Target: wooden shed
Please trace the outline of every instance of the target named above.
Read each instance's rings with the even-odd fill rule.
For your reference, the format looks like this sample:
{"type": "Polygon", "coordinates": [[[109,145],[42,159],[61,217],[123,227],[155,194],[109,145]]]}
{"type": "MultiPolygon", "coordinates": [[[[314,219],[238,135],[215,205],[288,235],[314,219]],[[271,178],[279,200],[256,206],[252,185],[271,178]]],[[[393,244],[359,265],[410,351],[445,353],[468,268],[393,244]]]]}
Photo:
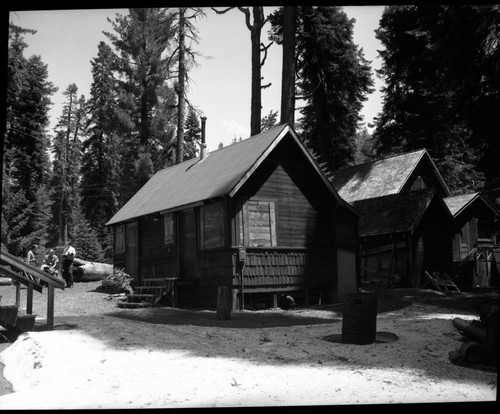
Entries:
{"type": "Polygon", "coordinates": [[[456,226],[460,231],[453,239],[453,260],[454,270],[460,277],[459,283],[464,287],[499,287],[500,261],[500,246],[496,238],[496,230],[500,213],[490,201],[480,193],[474,193],[450,197],[444,199],[454,218],[456,226]]]}
{"type": "Polygon", "coordinates": [[[354,206],[362,215],[360,223],[361,263],[361,278],[366,282],[375,281],[411,287],[418,287],[424,276],[424,270],[433,271],[451,271],[451,243],[455,229],[451,214],[442,199],[452,195],[427,150],[423,149],[404,154],[339,170],[330,179],[339,195],[354,206]]]}
{"type": "Polygon", "coordinates": [[[357,286],[358,238],[358,215],[350,205],[341,199],[293,129],[285,124],[245,140],[159,171],[126,203],[108,223],[114,230],[114,266],[125,269],[138,283],[147,278],[175,278],[179,291],[179,304],[188,303],[199,306],[216,306],[218,286],[229,286],[233,291],[233,305],[236,309],[248,295],[257,293],[275,296],[287,292],[305,298],[314,292],[335,301],[340,300],[346,291],[355,291],[357,286]]]}
{"type": "Polygon", "coordinates": [[[356,201],[351,204],[362,214],[359,225],[359,233],[361,241],[361,277],[366,281],[387,282],[392,285],[407,287],[419,287],[424,280],[424,271],[449,273],[451,269],[451,242],[455,229],[452,216],[441,198],[433,188],[356,201]]]}
{"type": "Polygon", "coordinates": [[[452,196],[444,180],[432,159],[425,149],[416,151],[338,170],[330,179],[334,187],[343,199],[350,202],[427,188],[434,188],[437,194],[442,197],[452,196]]]}

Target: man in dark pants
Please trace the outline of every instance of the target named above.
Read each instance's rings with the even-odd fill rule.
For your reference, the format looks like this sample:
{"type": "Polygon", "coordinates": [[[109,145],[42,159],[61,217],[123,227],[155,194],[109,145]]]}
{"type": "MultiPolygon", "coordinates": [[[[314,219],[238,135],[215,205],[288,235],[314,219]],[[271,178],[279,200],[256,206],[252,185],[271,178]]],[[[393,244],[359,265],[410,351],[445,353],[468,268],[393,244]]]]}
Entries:
{"type": "Polygon", "coordinates": [[[71,288],[73,285],[73,268],[72,266],[74,258],[76,254],[75,248],[71,246],[71,240],[68,240],[62,254],[62,276],[66,283],[66,287],[71,288]]]}

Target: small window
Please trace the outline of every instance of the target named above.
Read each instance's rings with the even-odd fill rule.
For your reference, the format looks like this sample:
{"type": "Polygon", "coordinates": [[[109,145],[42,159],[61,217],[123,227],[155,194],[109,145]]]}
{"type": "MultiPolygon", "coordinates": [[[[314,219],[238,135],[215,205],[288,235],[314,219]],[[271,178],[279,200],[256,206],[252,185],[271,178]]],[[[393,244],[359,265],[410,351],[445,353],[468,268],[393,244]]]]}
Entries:
{"type": "Polygon", "coordinates": [[[225,230],[224,221],[224,212],[223,203],[219,202],[218,203],[208,204],[201,207],[200,212],[200,249],[210,249],[224,246],[224,228],[225,230]]]}
{"type": "Polygon", "coordinates": [[[425,183],[425,182],[421,176],[418,176],[413,183],[410,191],[412,191],[426,189],[427,187],[425,183]]]}
{"type": "Polygon", "coordinates": [[[276,224],[275,201],[253,200],[248,200],[243,206],[240,222],[240,238],[246,246],[253,247],[272,247],[277,245],[276,234],[276,224]]]}
{"type": "Polygon", "coordinates": [[[482,220],[477,220],[477,225],[478,239],[481,240],[486,240],[491,241],[493,238],[493,224],[490,222],[482,220]]]}
{"type": "Polygon", "coordinates": [[[163,215],[163,219],[164,239],[164,245],[171,245],[175,244],[175,234],[174,217],[172,213],[168,214],[163,215]]]}
{"type": "Polygon", "coordinates": [[[119,226],[115,226],[115,253],[121,253],[125,252],[125,244],[124,229],[124,225],[117,225],[119,226]]]}

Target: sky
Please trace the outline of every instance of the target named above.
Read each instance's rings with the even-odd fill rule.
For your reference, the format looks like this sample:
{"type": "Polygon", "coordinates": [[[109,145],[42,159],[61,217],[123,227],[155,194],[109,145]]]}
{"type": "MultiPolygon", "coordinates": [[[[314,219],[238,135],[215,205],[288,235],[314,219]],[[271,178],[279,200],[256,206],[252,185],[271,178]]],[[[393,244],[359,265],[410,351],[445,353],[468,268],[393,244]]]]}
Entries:
{"type": "MultiPolygon", "coordinates": [[[[189,74],[191,80],[188,92],[188,99],[206,118],[206,139],[208,151],[216,150],[220,143],[227,146],[235,139],[244,139],[250,136],[251,58],[250,32],[246,26],[243,13],[238,10],[232,10],[220,16],[206,7],[206,16],[197,20],[199,43],[192,46],[202,55],[197,60],[198,65],[189,74]]],[[[91,70],[91,60],[96,57],[100,40],[111,44],[102,31],[113,32],[112,27],[107,19],[115,20],[116,14],[127,15],[127,9],[93,9],[16,11],[11,8],[9,20],[19,26],[36,30],[37,34],[24,36],[28,46],[24,56],[39,55],[48,66],[49,79],[59,90],[52,96],[51,123],[49,133],[53,134],[53,129],[61,114],[64,97],[63,93],[70,84],[75,83],[78,88],[78,95],[83,94],[88,100],[92,81],[91,70]]],[[[380,68],[381,63],[378,53],[382,46],[375,36],[374,31],[378,26],[384,6],[352,6],[343,8],[349,18],[355,18],[353,41],[363,50],[365,58],[372,63],[373,70],[380,68]]],[[[271,82],[271,86],[262,92],[262,117],[280,109],[282,48],[273,44],[268,51],[267,60],[262,70],[263,84],[271,82]]],[[[367,125],[380,110],[382,81],[374,75],[376,91],[369,95],[362,112],[367,125]]],[[[261,40],[267,44],[268,25],[263,29],[261,40]]],[[[275,8],[265,7],[266,15],[275,8]]]]}

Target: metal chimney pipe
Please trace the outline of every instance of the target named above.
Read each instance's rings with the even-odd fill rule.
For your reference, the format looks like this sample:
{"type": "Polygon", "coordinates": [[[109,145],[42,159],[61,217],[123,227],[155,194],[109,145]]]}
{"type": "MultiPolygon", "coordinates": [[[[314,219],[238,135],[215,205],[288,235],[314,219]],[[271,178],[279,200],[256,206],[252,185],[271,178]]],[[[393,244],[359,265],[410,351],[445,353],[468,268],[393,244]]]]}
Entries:
{"type": "Polygon", "coordinates": [[[201,160],[205,157],[206,143],[206,119],[208,119],[204,116],[201,117],[202,127],[201,135],[200,154],[200,160],[201,160]]]}

